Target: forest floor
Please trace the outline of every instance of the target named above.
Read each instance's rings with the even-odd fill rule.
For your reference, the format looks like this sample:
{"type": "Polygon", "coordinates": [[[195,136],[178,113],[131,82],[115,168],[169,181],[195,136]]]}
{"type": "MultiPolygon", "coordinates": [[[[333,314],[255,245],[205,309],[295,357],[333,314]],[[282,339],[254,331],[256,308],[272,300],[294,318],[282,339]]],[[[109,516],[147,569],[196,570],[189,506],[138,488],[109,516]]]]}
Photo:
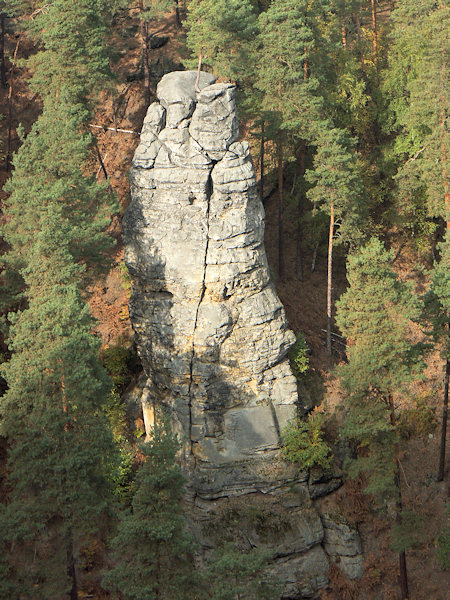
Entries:
{"type": "MultiPolygon", "coordinates": [[[[128,174],[146,109],[143,82],[139,74],[140,46],[136,13],[125,11],[117,21],[113,43],[117,58],[113,68],[117,76],[114,94],[102,92],[92,127],[112,187],[117,194],[120,206],[119,214],[113,217],[110,230],[117,242],[111,257],[112,269],[90,289],[90,302],[93,314],[98,320],[97,332],[105,346],[117,343],[132,343],[133,335],[128,315],[129,286],[123,264],[123,248],[121,240],[121,217],[130,200],[128,174]]],[[[448,495],[447,482],[436,484],[442,390],[443,366],[437,352],[429,357],[425,383],[416,384],[405,407],[408,417],[405,427],[409,428],[409,439],[405,442],[402,463],[405,503],[420,512],[425,524],[425,537],[418,549],[408,552],[411,600],[446,600],[450,581],[448,574],[439,569],[436,559],[436,540],[445,519],[445,503],[448,495]],[[430,420],[428,413],[417,409],[416,399],[420,399],[431,408],[436,417],[430,420]]],[[[324,246],[319,250],[315,272],[309,271],[313,253],[305,250],[303,282],[295,277],[296,237],[296,209],[288,204],[285,208],[286,277],[284,281],[277,280],[277,200],[275,192],[265,202],[266,218],[266,249],[271,270],[275,277],[278,293],[285,307],[290,326],[294,331],[303,333],[310,349],[310,382],[305,390],[300,390],[311,404],[321,404],[330,424],[329,431],[331,442],[336,441],[339,431],[340,413],[338,409],[343,397],[334,369],[344,358],[344,347],[337,340],[333,357],[328,356],[325,345],[326,311],[326,256],[324,246]]],[[[317,502],[319,508],[329,511],[338,509],[360,528],[366,558],[365,573],[361,582],[348,582],[336,568],[331,570],[332,589],[322,594],[324,600],[391,600],[398,598],[398,572],[396,555],[390,550],[388,528],[384,520],[373,512],[366,496],[362,494],[362,481],[347,481],[341,489],[317,502]]],[[[29,74],[24,66],[15,66],[12,94],[11,150],[15,151],[20,143],[16,129],[20,122],[27,133],[40,112],[39,98],[28,88],[29,74]]],[[[150,33],[168,36],[170,40],[162,47],[151,52],[154,85],[164,73],[180,67],[184,44],[182,32],[176,26],[175,19],[173,15],[151,27],[150,33]]],[[[6,166],[9,115],[8,88],[0,90],[0,113],[4,115],[1,132],[0,167],[0,188],[9,177],[6,166]]],[[[415,256],[406,248],[398,257],[397,266],[402,276],[422,285],[415,263],[415,256]]],[[[6,36],[6,53],[11,57],[18,42],[17,58],[25,58],[34,50],[25,37],[6,36]]],[[[335,261],[334,297],[338,298],[346,287],[345,262],[343,255],[337,252],[335,261]]],[[[100,180],[104,175],[94,155],[89,169],[100,180]]],[[[0,190],[0,202],[5,202],[7,194],[0,190]]],[[[91,593],[84,597],[109,597],[91,593]]]]}

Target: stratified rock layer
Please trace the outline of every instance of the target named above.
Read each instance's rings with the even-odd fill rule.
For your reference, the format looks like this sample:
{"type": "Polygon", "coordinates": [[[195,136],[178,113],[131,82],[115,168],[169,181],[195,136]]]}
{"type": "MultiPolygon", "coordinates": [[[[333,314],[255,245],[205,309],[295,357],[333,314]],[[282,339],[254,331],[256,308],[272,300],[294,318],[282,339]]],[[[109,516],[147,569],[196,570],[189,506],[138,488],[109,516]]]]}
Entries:
{"type": "Polygon", "coordinates": [[[191,501],[191,513],[204,551],[215,546],[203,524],[218,522],[232,500],[246,509],[253,504],[269,522],[264,529],[273,533],[278,514],[290,514],[283,528],[269,538],[248,525],[244,538],[271,551],[274,571],[285,583],[284,598],[310,597],[327,582],[328,561],[321,544],[325,533],[319,516],[312,505],[306,474],[301,477],[278,458],[280,431],[295,414],[297,387],[286,356],[295,338],[288,328],[284,311],[271,282],[263,243],[264,212],[257,194],[254,171],[247,142],[237,142],[238,128],[233,85],[215,82],[213,76],[202,72],[195,92],[196,72],[176,72],[165,76],[157,87],[158,102],[149,107],[131,171],[132,201],[123,221],[127,265],[133,280],[130,312],[139,351],[148,380],[143,394],[146,405],[161,404],[169,409],[183,444],[183,455],[191,501]]]}

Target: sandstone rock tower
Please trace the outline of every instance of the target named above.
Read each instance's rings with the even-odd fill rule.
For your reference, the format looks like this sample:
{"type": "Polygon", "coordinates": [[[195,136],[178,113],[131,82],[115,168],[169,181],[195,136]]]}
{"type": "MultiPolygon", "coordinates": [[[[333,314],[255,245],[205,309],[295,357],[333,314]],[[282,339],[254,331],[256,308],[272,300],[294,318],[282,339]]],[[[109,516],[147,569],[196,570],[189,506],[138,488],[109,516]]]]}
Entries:
{"type": "MultiPolygon", "coordinates": [[[[277,460],[281,430],[294,415],[297,398],[296,382],[290,370],[287,355],[295,336],[288,330],[284,310],[271,283],[263,244],[264,210],[257,194],[255,176],[247,142],[239,142],[233,85],[216,82],[210,74],[201,73],[197,92],[195,86],[196,72],[174,72],[164,76],[157,88],[158,102],[149,107],[131,172],[132,202],[124,218],[126,260],[133,282],[130,313],[142,362],[147,376],[146,401],[168,406],[184,444],[184,458],[193,507],[200,520],[230,498],[250,498],[261,503],[267,517],[276,505],[289,514],[289,523],[284,522],[283,534],[275,532],[273,542],[264,537],[264,546],[272,548],[277,573],[286,583],[284,598],[308,597],[327,581],[328,562],[320,545],[324,534],[320,518],[311,505],[307,482],[277,460]]],[[[258,546],[258,532],[248,532],[258,546]]]]}

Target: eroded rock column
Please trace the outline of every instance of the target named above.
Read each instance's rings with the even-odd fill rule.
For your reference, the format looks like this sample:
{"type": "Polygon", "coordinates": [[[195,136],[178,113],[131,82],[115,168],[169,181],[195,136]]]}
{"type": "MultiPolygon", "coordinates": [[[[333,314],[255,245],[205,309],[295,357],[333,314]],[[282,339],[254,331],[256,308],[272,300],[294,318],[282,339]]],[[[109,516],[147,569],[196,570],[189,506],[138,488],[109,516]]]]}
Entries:
{"type": "MultiPolygon", "coordinates": [[[[166,75],[156,89],[159,102],[150,105],[131,172],[132,200],[124,219],[125,258],[134,284],[129,308],[140,356],[148,378],[145,402],[166,405],[183,442],[183,453],[194,517],[198,523],[219,521],[231,501],[246,506],[253,503],[270,520],[280,514],[287,515],[281,532],[265,527],[274,534],[270,538],[249,526],[245,539],[271,550],[275,572],[286,582],[284,598],[311,597],[327,580],[328,562],[321,545],[324,534],[322,523],[310,500],[306,474],[299,474],[279,459],[280,431],[295,414],[298,390],[286,354],[295,340],[270,278],[263,242],[264,210],[257,194],[255,176],[247,142],[238,142],[238,124],[235,106],[235,89],[231,84],[217,83],[210,74],[200,73],[199,92],[195,91],[196,72],[177,72],[166,75]]],[[[216,544],[206,533],[200,534],[201,543],[206,550],[216,544]]]]}
{"type": "MultiPolygon", "coordinates": [[[[262,205],[257,196],[255,177],[247,142],[237,142],[238,130],[233,85],[215,82],[212,76],[202,72],[199,93],[195,93],[195,72],[177,72],[164,76],[158,87],[159,102],[151,105],[145,120],[140,143],[134,158],[132,176],[132,202],[125,219],[126,260],[133,279],[133,290],[130,313],[144,367],[149,377],[149,389],[158,401],[169,407],[185,443],[185,454],[191,468],[202,473],[205,484],[213,495],[215,474],[208,481],[208,472],[266,457],[279,447],[279,432],[294,415],[297,398],[296,385],[286,355],[295,338],[287,326],[284,310],[271,283],[263,244],[264,218],[262,205]]],[[[217,492],[222,493],[227,483],[221,476],[217,492]]],[[[229,485],[236,486],[235,472],[229,485]]]]}

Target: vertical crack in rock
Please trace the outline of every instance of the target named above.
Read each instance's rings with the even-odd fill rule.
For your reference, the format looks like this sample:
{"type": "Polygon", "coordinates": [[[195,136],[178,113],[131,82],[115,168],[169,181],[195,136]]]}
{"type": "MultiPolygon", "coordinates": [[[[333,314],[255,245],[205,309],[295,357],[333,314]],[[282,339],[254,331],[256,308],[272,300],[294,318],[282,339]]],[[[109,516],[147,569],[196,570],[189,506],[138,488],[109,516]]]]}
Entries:
{"type": "Polygon", "coordinates": [[[195,89],[196,71],[174,72],[163,77],[157,88],[158,101],[148,108],[130,176],[132,200],[124,216],[123,226],[126,260],[133,282],[129,311],[138,350],[147,377],[146,394],[171,413],[173,427],[183,442],[181,458],[186,476],[192,526],[201,548],[210,550],[225,534],[214,525],[216,543],[202,527],[211,517],[216,525],[234,501],[237,510],[248,511],[252,506],[263,515],[274,515],[274,523],[266,525],[264,544],[250,521],[243,522],[239,534],[256,546],[262,545],[271,555],[271,572],[285,583],[283,598],[313,597],[327,582],[328,561],[323,548],[324,528],[310,498],[330,484],[309,479],[279,458],[280,431],[296,415],[297,386],[286,356],[296,337],[288,328],[284,310],[271,281],[264,246],[264,212],[258,193],[248,143],[239,140],[234,85],[215,82],[215,77],[201,72],[198,94],[195,89]],[[276,515],[283,514],[286,521],[280,529],[276,515]]]}
{"type": "Polygon", "coordinates": [[[188,392],[189,412],[189,438],[190,453],[193,457],[194,465],[196,464],[196,458],[192,451],[192,407],[193,395],[192,390],[194,373],[195,351],[195,338],[200,307],[205,295],[206,289],[206,278],[207,262],[209,242],[209,230],[210,210],[212,191],[212,180],[211,173],[214,163],[212,165],[206,185],[206,201],[207,203],[205,219],[206,225],[206,240],[204,254],[202,284],[201,291],[195,314],[194,325],[192,337],[192,351],[190,363],[190,371],[188,392]]]}

